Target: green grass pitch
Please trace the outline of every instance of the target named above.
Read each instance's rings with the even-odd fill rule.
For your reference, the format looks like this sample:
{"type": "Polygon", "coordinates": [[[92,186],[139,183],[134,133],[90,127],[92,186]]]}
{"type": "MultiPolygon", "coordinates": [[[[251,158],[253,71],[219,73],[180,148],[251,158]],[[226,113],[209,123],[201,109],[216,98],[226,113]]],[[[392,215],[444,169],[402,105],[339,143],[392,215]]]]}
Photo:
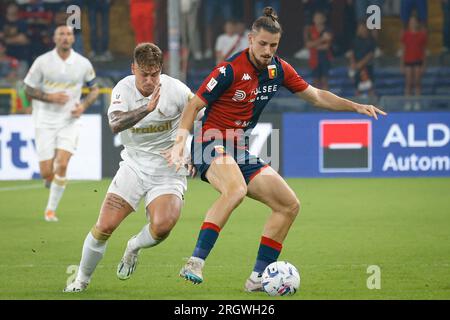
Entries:
{"type": "MultiPolygon", "coordinates": [[[[96,221],[101,203],[110,180],[72,182],[67,188],[58,211],[59,223],[44,222],[43,213],[48,191],[39,181],[0,181],[0,299],[254,299],[274,299],[262,293],[252,294],[243,292],[243,285],[253,266],[263,225],[269,213],[268,208],[247,198],[230,218],[207,261],[204,271],[204,283],[194,286],[179,277],[178,273],[186,258],[192,253],[204,214],[217,196],[212,187],[196,179],[190,181],[181,218],[168,239],[159,246],[142,251],[137,269],[132,278],[123,282],[116,278],[115,271],[129,237],[139,231],[146,221],[143,207],[126,219],[110,239],[105,256],[96,271],[87,292],[63,295],[62,291],[70,274],[70,265],[78,265],[85,236],[96,221]]],[[[407,178],[401,179],[287,179],[301,200],[302,209],[285,242],[280,258],[296,265],[301,272],[301,289],[296,295],[277,299],[450,299],[450,178],[407,178]],[[366,271],[370,265],[379,265],[381,272],[381,288],[369,290],[366,281],[372,275],[366,271]]]]}

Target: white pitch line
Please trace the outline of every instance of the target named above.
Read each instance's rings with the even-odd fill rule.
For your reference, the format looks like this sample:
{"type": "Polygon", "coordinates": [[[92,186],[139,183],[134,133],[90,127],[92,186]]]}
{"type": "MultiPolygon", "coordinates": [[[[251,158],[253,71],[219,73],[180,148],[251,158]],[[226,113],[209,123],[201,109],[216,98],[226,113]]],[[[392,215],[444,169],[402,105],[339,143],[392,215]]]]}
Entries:
{"type": "MultiPolygon", "coordinates": [[[[19,185],[8,187],[0,187],[0,192],[4,192],[22,190],[46,188],[45,187],[43,182],[38,184],[24,185],[19,185]]],[[[86,181],[71,181],[69,184],[70,184],[82,183],[86,181]]]]}

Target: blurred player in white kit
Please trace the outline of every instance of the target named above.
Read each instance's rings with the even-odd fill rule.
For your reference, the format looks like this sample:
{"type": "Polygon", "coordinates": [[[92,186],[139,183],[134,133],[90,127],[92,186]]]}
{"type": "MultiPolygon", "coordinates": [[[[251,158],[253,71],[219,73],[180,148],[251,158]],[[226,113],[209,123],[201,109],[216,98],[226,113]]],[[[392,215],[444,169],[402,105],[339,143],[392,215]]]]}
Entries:
{"type": "Polygon", "coordinates": [[[133,74],[124,78],[114,87],[108,112],[110,126],[113,132],[119,134],[124,147],[121,154],[122,160],[120,166],[110,185],[100,211],[99,217],[96,224],[88,234],[83,245],[81,261],[75,280],[65,288],[63,292],[77,292],[85,290],[97,265],[103,256],[106,248],[107,241],[111,234],[130,213],[137,210],[140,201],[144,199],[148,222],[138,234],[132,237],[128,242],[123,256],[117,267],[117,277],[122,280],[128,279],[135,270],[140,249],[152,247],[160,243],[167,237],[179,218],[187,185],[186,175],[177,174],[174,168],[169,168],[163,154],[172,147],[183,108],[193,96],[191,90],[180,81],[161,73],[163,61],[162,51],[153,43],[141,43],[134,49],[134,59],[131,68],[133,74]]]}
{"type": "Polygon", "coordinates": [[[49,196],[45,214],[45,221],[58,221],[56,210],[64,192],[67,183],[66,174],[70,158],[76,151],[79,133],[79,117],[96,99],[98,95],[98,89],[95,83],[95,72],[89,60],[74,51],[72,47],[75,40],[72,27],[66,26],[58,26],[55,31],[54,36],[55,48],[37,58],[32,65],[24,81],[26,88],[26,92],[32,99],[32,115],[35,128],[35,141],[41,176],[45,181],[46,186],[50,188],[49,196]],[[80,101],[83,86],[86,83],[90,91],[83,101],[80,101]]]}

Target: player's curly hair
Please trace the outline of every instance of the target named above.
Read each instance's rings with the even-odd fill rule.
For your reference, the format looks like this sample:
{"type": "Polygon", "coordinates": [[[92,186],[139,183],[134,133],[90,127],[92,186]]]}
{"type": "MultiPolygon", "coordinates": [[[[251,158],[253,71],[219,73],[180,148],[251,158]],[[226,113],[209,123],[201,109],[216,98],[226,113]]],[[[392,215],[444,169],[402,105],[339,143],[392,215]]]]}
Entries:
{"type": "Polygon", "coordinates": [[[141,67],[145,67],[156,66],[162,67],[163,63],[163,55],[161,49],[153,43],[139,43],[134,50],[134,60],[137,65],[141,67]]]}
{"type": "Polygon", "coordinates": [[[275,11],[272,7],[265,7],[263,10],[263,15],[261,16],[256,20],[254,22],[252,26],[252,30],[256,32],[258,32],[262,29],[274,34],[278,33],[282,33],[282,28],[278,20],[278,16],[275,11]]]}

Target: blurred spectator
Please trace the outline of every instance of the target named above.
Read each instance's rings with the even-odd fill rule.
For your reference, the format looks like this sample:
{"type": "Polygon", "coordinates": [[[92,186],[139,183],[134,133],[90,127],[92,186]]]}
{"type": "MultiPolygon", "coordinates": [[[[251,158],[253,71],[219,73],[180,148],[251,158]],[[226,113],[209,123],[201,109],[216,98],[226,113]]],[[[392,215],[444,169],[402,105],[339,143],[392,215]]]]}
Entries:
{"type": "Polygon", "coordinates": [[[241,22],[227,21],[224,26],[224,33],[219,36],[216,41],[215,49],[216,57],[216,64],[230,57],[236,53],[241,51],[248,47],[248,33],[249,31],[245,29],[245,24],[241,22]]]}
{"type": "Polygon", "coordinates": [[[450,50],[450,0],[440,0],[442,1],[443,21],[443,52],[447,54],[450,50]]]}
{"type": "Polygon", "coordinates": [[[19,63],[17,59],[6,54],[6,43],[2,40],[0,40],[0,86],[13,86],[18,79],[18,73],[19,63]]]}
{"type": "Polygon", "coordinates": [[[236,52],[238,52],[248,48],[249,44],[248,40],[248,36],[250,32],[250,30],[246,28],[246,27],[245,23],[241,21],[237,21],[235,24],[236,32],[240,37],[240,41],[236,49],[236,52]]]}
{"type": "Polygon", "coordinates": [[[61,11],[63,7],[65,11],[66,7],[76,1],[62,0],[43,0],[46,10],[47,10],[55,14],[55,13],[61,11]]]}
{"type": "MultiPolygon", "coordinates": [[[[384,3],[384,0],[355,0],[354,2],[356,17],[358,23],[366,22],[369,15],[367,13],[367,8],[372,5],[375,5],[379,7],[381,11],[382,16],[383,15],[383,11],[382,11],[384,3]]],[[[381,57],[382,53],[382,52],[378,45],[379,31],[380,30],[374,29],[370,31],[370,32],[377,45],[376,44],[375,54],[375,58],[381,57]]]]}
{"type": "Polygon", "coordinates": [[[155,19],[156,5],[154,0],[129,0],[130,6],[131,24],[135,34],[135,43],[138,44],[144,42],[154,42],[154,35],[155,19]]]}
{"type": "Polygon", "coordinates": [[[26,61],[29,65],[31,62],[31,56],[29,53],[29,45],[30,41],[27,35],[27,25],[24,21],[20,21],[19,16],[19,8],[17,4],[12,3],[7,6],[6,11],[6,15],[4,20],[0,26],[0,36],[6,44],[7,50],[7,54],[20,60],[26,61]]]}
{"type": "Polygon", "coordinates": [[[19,14],[21,20],[26,22],[27,26],[27,36],[32,44],[30,47],[31,60],[34,60],[36,57],[49,50],[49,46],[51,42],[51,38],[50,27],[52,22],[53,16],[52,12],[45,7],[43,0],[29,0],[21,6],[19,14]]]}
{"type": "Polygon", "coordinates": [[[418,20],[422,25],[422,27],[426,27],[427,23],[428,7],[427,0],[401,0],[401,18],[403,25],[404,29],[407,29],[413,10],[415,9],[418,20]]]}
{"type": "Polygon", "coordinates": [[[324,13],[327,17],[330,11],[331,7],[332,0],[302,0],[303,4],[303,17],[307,26],[313,24],[313,17],[314,13],[319,11],[324,13]]]}
{"type": "Polygon", "coordinates": [[[111,0],[98,0],[94,1],[88,1],[87,3],[90,31],[90,41],[91,51],[89,55],[90,58],[95,61],[110,61],[114,58],[109,50],[109,20],[111,0]]]}
{"type": "Polygon", "coordinates": [[[331,7],[329,17],[329,27],[332,31],[333,35],[332,51],[334,56],[340,56],[346,53],[350,49],[352,40],[355,36],[357,23],[356,18],[354,13],[355,11],[352,0],[335,0],[331,2],[331,7]]]}
{"type": "Polygon", "coordinates": [[[356,89],[355,95],[358,96],[363,93],[367,92],[370,96],[374,96],[373,79],[373,64],[374,54],[376,46],[375,41],[367,28],[365,23],[359,23],[357,29],[357,34],[354,40],[353,48],[350,54],[350,64],[349,75],[354,81],[356,89]]]}
{"type": "Polygon", "coordinates": [[[310,52],[309,64],[312,71],[314,86],[323,89],[328,90],[328,80],[329,70],[331,66],[331,61],[332,55],[330,51],[333,37],[330,31],[326,26],[326,17],[324,13],[320,12],[316,12],[313,17],[313,24],[305,29],[304,35],[305,37],[305,44],[310,52]]]}
{"type": "MultiPolygon", "coordinates": [[[[404,31],[402,36],[403,54],[401,63],[402,69],[405,75],[405,96],[411,96],[414,87],[414,93],[417,97],[421,95],[421,78],[425,69],[425,54],[427,42],[427,34],[425,30],[420,28],[418,20],[415,16],[411,16],[408,29],[404,31]]],[[[409,111],[412,107],[416,110],[420,110],[420,106],[419,102],[415,102],[413,106],[408,100],[404,108],[409,111]]]]}
{"type": "Polygon", "coordinates": [[[195,60],[202,60],[200,37],[198,25],[198,17],[200,6],[200,0],[181,0],[180,7],[181,5],[181,37],[183,54],[182,56],[185,62],[187,68],[187,60],[191,52],[195,60]]]}
{"type": "Polygon", "coordinates": [[[255,0],[254,5],[254,11],[255,19],[259,18],[262,14],[265,7],[272,7],[279,16],[280,10],[280,1],[278,0],[255,0]]]}
{"type": "MultiPolygon", "coordinates": [[[[313,16],[315,12],[320,12],[324,13],[327,18],[330,9],[330,5],[332,1],[330,0],[301,0],[302,8],[301,13],[302,11],[303,17],[299,20],[303,21],[305,27],[303,29],[303,40],[306,40],[305,33],[308,27],[309,26],[313,25],[313,16]]],[[[305,42],[304,45],[299,51],[294,54],[294,57],[298,59],[306,59],[304,60],[310,59],[310,50],[306,46],[305,42]]],[[[342,17],[339,22],[342,24],[342,17]]]]}
{"type": "Polygon", "coordinates": [[[214,33],[215,27],[217,23],[221,23],[225,21],[231,20],[234,10],[234,0],[205,0],[204,4],[205,16],[205,24],[204,28],[205,32],[205,49],[204,58],[209,59],[213,57],[213,51],[214,33]]]}

